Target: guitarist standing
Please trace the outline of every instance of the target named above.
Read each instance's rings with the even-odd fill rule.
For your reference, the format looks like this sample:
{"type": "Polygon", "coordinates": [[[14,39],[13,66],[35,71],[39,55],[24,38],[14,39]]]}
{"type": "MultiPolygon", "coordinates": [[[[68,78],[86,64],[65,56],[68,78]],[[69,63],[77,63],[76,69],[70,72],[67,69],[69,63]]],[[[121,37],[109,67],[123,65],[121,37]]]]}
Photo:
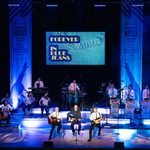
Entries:
{"type": "Polygon", "coordinates": [[[69,112],[68,116],[69,115],[70,116],[68,120],[69,121],[71,122],[71,127],[73,135],[75,135],[75,133],[74,124],[78,124],[78,134],[80,134],[81,126],[81,113],[79,109],[78,110],[78,105],[75,104],[74,106],[74,110],[69,112]]]}
{"type": "Polygon", "coordinates": [[[89,137],[88,142],[92,140],[92,132],[94,129],[94,127],[98,127],[99,128],[98,135],[99,137],[101,133],[101,126],[100,121],[102,118],[101,114],[98,112],[97,113],[97,108],[94,108],[93,111],[90,116],[91,124],[89,132],[89,137]]]}
{"type": "Polygon", "coordinates": [[[57,132],[60,136],[60,131],[62,127],[61,120],[62,118],[59,112],[59,107],[56,107],[54,112],[50,114],[48,120],[49,118],[49,124],[53,125],[52,126],[51,131],[50,129],[50,133],[49,140],[51,140],[53,132],[56,126],[59,126],[57,128],[57,132]]]}

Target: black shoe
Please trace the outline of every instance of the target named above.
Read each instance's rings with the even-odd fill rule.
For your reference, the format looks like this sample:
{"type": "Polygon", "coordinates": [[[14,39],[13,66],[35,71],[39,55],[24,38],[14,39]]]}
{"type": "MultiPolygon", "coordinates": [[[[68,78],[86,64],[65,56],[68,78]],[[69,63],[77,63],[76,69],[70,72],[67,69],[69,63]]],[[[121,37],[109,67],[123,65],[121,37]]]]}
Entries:
{"type": "Polygon", "coordinates": [[[98,136],[102,135],[100,134],[99,132],[98,136]]]}
{"type": "Polygon", "coordinates": [[[88,139],[87,142],[90,142],[91,140],[92,139],[88,139]]]}

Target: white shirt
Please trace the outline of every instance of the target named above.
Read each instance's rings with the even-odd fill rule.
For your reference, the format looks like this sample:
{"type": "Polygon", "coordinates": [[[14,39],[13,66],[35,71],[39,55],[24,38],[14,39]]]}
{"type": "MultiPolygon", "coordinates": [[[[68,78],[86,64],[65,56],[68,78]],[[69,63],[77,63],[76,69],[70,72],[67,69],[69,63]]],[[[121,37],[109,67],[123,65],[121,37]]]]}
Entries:
{"type": "Polygon", "coordinates": [[[48,104],[50,100],[50,98],[48,98],[42,97],[39,102],[39,105],[43,104],[44,105],[48,106],[48,104]]]}
{"type": "Polygon", "coordinates": [[[2,111],[4,116],[7,117],[11,110],[12,112],[13,108],[9,105],[11,104],[7,104],[7,105],[2,107],[2,111]]]}
{"type": "Polygon", "coordinates": [[[39,87],[37,85],[38,83],[40,88],[44,87],[44,85],[43,81],[37,81],[34,83],[34,87],[37,88],[39,87]]]}
{"type": "Polygon", "coordinates": [[[68,88],[69,91],[71,91],[75,92],[80,90],[79,85],[78,87],[77,83],[71,83],[68,88]]]}
{"type": "Polygon", "coordinates": [[[32,104],[33,100],[34,102],[34,97],[26,97],[25,102],[26,105],[32,104]]]}
{"type": "Polygon", "coordinates": [[[127,89],[125,91],[124,89],[122,95],[123,99],[127,100],[125,99],[128,99],[126,98],[133,99],[135,98],[134,91],[135,90],[131,90],[131,91],[127,89]]]}
{"type": "Polygon", "coordinates": [[[142,93],[143,100],[147,98],[150,98],[150,90],[148,89],[144,89],[142,93]]]}
{"type": "Polygon", "coordinates": [[[110,98],[116,98],[118,94],[118,92],[116,88],[109,88],[108,90],[108,94],[110,98]]]}
{"type": "Polygon", "coordinates": [[[61,112],[54,112],[50,114],[49,117],[49,118],[54,117],[58,118],[56,119],[61,119],[62,117],[60,113],[61,112]]]}
{"type": "Polygon", "coordinates": [[[91,121],[97,119],[97,118],[101,118],[102,117],[99,112],[95,112],[97,113],[93,112],[90,116],[90,119],[91,121]]]}

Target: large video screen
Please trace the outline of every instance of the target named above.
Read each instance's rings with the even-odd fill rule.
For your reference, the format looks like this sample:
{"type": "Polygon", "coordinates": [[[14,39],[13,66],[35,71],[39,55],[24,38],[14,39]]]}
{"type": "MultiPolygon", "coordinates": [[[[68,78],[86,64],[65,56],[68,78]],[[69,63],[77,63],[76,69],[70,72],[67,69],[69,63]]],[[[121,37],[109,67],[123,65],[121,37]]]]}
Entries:
{"type": "Polygon", "coordinates": [[[46,32],[46,64],[49,65],[105,65],[105,32],[46,32]]]}

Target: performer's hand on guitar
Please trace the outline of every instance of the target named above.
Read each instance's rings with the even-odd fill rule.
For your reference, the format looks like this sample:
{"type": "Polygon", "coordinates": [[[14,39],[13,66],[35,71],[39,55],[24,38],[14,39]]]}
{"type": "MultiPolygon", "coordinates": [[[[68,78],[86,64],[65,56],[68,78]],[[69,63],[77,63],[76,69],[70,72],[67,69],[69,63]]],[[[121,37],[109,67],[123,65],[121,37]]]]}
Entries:
{"type": "Polygon", "coordinates": [[[79,121],[81,121],[81,118],[76,119],[79,121]]]}

